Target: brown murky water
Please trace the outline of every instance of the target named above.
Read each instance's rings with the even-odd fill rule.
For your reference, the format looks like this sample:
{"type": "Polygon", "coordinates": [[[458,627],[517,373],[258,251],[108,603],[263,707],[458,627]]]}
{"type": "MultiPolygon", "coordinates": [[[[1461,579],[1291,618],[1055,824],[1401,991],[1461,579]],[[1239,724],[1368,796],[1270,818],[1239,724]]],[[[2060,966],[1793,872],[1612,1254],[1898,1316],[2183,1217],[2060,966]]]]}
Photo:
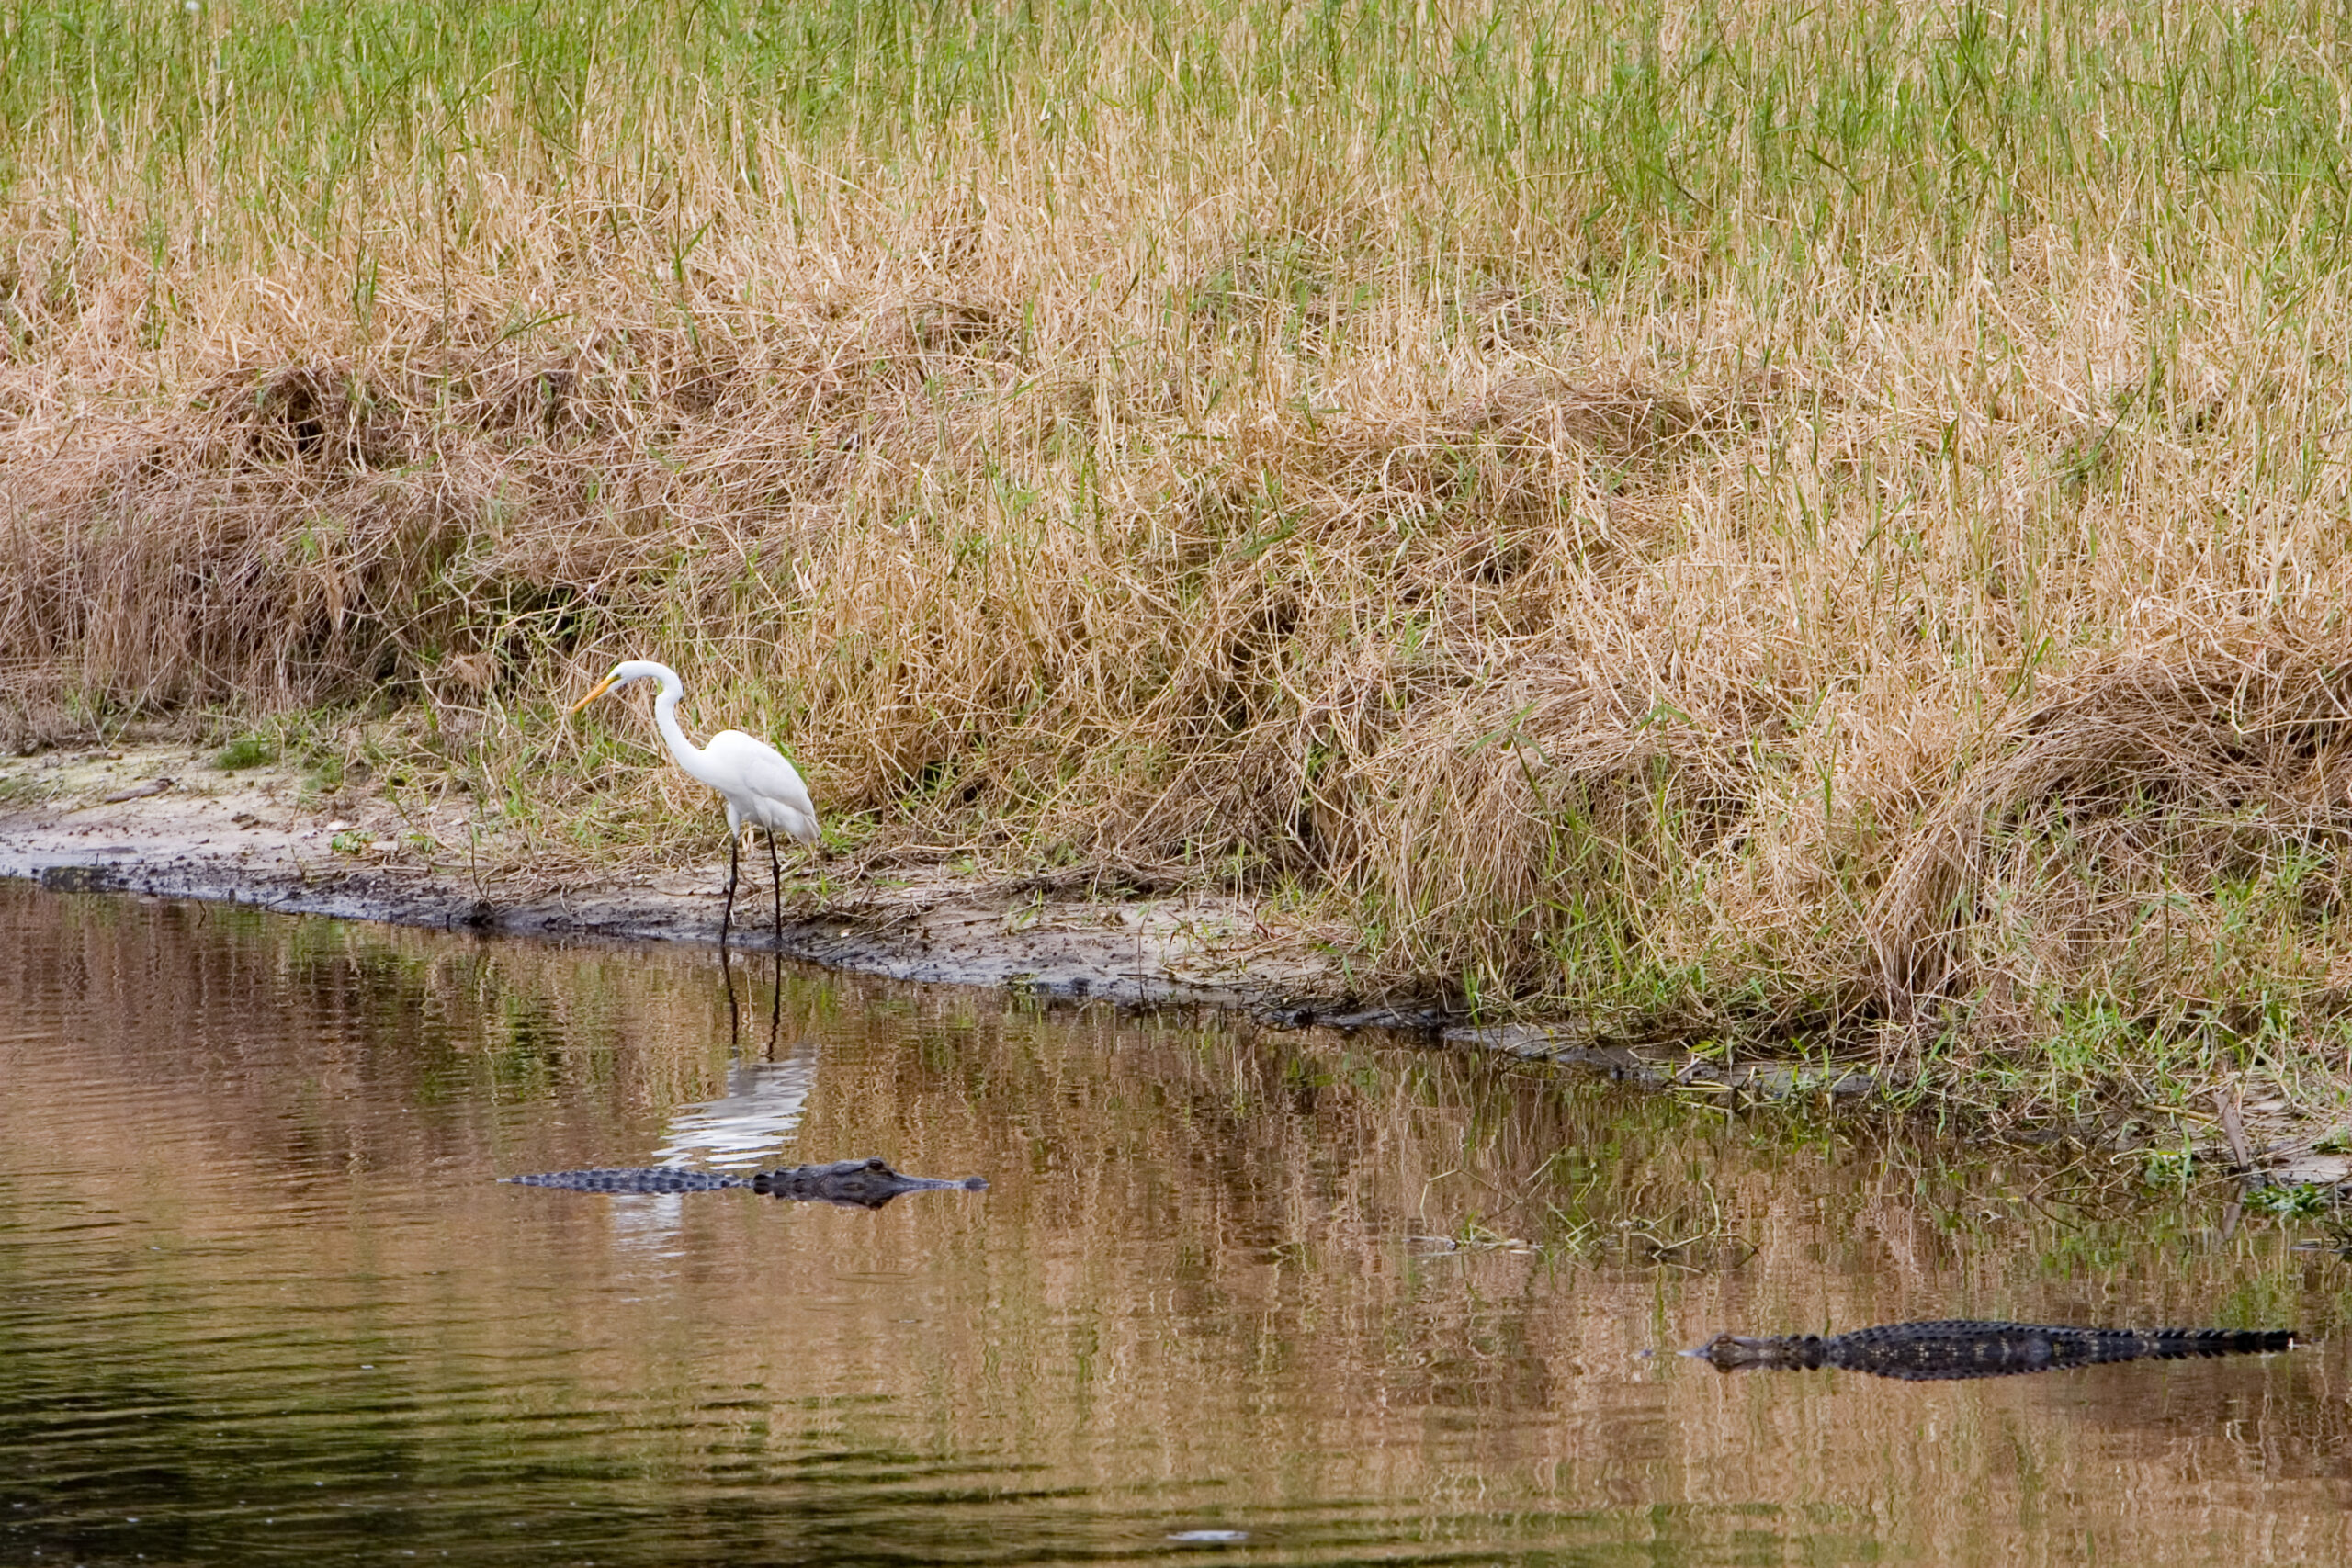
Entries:
{"type": "Polygon", "coordinates": [[[2290,1247],[2316,1224],[2229,1214],[2224,1191],[2155,1192],[2116,1168],[1936,1142],[1816,1110],[1745,1113],[1422,1050],[1091,1014],[1037,1013],[992,996],[735,967],[736,1033],[714,955],[513,945],[211,908],[0,887],[0,1562],[793,1563],[1095,1562],[1595,1563],[2342,1562],[2352,1558],[2352,1373],[2338,1348],[2352,1265],[2290,1247]],[[1907,1384],[1833,1372],[1733,1374],[1644,1352],[1707,1337],[1960,1314],[2076,1322],[2293,1325],[2320,1342],[2285,1356],[2115,1366],[1981,1382],[1907,1384]],[[986,1175],[989,1191],[917,1193],[872,1213],[725,1192],[619,1198],[498,1185],[497,1175],[589,1165],[769,1166],[871,1154],[925,1175],[986,1175]]]}

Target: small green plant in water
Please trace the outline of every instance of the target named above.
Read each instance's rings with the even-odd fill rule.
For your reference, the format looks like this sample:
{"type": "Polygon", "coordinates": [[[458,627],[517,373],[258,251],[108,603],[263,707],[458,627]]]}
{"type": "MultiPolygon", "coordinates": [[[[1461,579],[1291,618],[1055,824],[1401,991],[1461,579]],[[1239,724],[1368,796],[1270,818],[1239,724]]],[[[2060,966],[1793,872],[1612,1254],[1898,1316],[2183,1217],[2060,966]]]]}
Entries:
{"type": "Polygon", "coordinates": [[[2193,1173],[2196,1156],[2189,1149],[2153,1150],[2146,1155],[2143,1174],[2143,1180],[2151,1185],[2186,1185],[2193,1173]]]}
{"type": "Polygon", "coordinates": [[[2327,1189],[2313,1184],[2296,1183],[2262,1186],[2247,1193],[2244,1201],[2248,1210],[2286,1217],[2309,1217],[2326,1212],[2330,1205],[2327,1189]]]}

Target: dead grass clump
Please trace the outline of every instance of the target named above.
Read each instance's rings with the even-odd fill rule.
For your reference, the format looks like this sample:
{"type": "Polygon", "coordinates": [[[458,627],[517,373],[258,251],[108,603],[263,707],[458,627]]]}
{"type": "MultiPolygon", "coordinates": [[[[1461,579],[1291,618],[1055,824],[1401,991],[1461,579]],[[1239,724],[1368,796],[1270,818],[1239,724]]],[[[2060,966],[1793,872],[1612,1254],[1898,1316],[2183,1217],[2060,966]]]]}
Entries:
{"type": "Polygon", "coordinates": [[[2343,983],[2344,853],[2352,843],[2352,660],[2335,638],[2174,664],[2138,660],[2066,682],[2017,722],[2000,728],[1910,835],[1872,910],[1873,938],[1888,1004],[1901,1016],[1959,1009],[2029,1039],[2085,998],[2109,998],[2153,1028],[2195,1022],[2244,1033],[2261,1027],[2267,1007],[2291,998],[2305,1006],[2343,983]]]}
{"type": "Polygon", "coordinates": [[[1630,378],[1612,387],[1581,386],[1559,378],[1516,377],[1491,389],[1478,398],[1440,416],[1438,425],[1488,438],[1498,454],[1579,452],[1621,464],[1653,464],[1691,450],[1690,438],[1709,428],[1723,428],[1736,404],[1729,400],[1703,412],[1686,392],[1630,378]]]}
{"type": "Polygon", "coordinates": [[[1741,716],[1688,715],[1659,702],[1657,692],[1550,656],[1517,661],[1490,680],[1425,695],[1392,733],[1355,736],[1311,791],[1327,866],[1361,890],[1384,944],[1376,957],[1390,973],[1452,976],[1473,996],[1618,998],[1633,981],[1670,970],[1673,928],[1700,886],[1706,859],[1739,830],[1752,794],[1752,756],[1741,716]]]}

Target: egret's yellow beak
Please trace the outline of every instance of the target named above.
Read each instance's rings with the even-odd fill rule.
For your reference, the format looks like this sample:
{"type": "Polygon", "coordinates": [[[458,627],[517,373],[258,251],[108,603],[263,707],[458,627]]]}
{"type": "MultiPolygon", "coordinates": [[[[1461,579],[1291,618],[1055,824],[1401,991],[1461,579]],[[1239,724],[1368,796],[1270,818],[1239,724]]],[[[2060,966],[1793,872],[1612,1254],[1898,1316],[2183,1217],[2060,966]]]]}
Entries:
{"type": "Polygon", "coordinates": [[[573,714],[577,714],[613,688],[616,682],[615,677],[608,676],[569,711],[573,714]]]}

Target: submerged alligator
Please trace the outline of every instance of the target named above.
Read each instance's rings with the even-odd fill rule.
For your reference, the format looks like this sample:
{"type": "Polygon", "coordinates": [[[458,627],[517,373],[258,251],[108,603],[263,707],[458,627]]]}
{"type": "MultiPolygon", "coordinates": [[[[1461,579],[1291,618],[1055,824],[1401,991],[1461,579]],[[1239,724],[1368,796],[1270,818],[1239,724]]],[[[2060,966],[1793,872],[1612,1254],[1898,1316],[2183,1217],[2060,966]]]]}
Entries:
{"type": "Polygon", "coordinates": [[[1743,1337],[1724,1333],[1683,1355],[1706,1360],[1720,1370],[1835,1368],[1911,1381],[1966,1379],[2032,1373],[2108,1362],[2274,1352],[2292,1348],[2292,1331],[2160,1328],[2143,1330],[2050,1325],[1973,1320],[1937,1320],[1869,1327],[1836,1336],[1743,1337]]]}
{"type": "Polygon", "coordinates": [[[984,1190],[989,1185],[983,1178],[947,1179],[904,1175],[877,1156],[743,1174],[723,1174],[669,1168],[594,1168],[523,1175],[503,1179],[511,1183],[594,1192],[662,1194],[741,1188],[782,1199],[879,1209],[905,1192],[938,1190],[984,1190]]]}

